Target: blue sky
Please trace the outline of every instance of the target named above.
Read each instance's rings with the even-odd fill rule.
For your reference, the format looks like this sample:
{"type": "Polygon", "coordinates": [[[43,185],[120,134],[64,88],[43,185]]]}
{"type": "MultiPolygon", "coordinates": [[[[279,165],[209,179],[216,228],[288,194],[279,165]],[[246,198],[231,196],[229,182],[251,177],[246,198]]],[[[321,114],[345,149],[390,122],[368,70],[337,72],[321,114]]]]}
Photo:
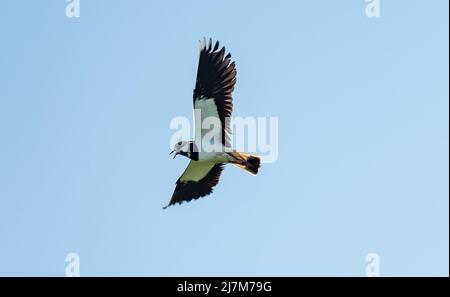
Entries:
{"type": "Polygon", "coordinates": [[[448,107],[448,1],[381,1],[381,18],[368,18],[365,14],[366,1],[164,1],[81,1],[81,18],[66,18],[64,0],[3,2],[0,14],[0,213],[0,275],[64,275],[66,254],[73,251],[80,255],[81,275],[224,276],[365,276],[365,255],[370,252],[379,254],[382,276],[449,275],[448,107]],[[212,196],[163,211],[174,189],[174,184],[189,160],[169,157],[170,121],[175,116],[192,116],[192,95],[198,56],[198,40],[205,35],[220,40],[232,54],[238,68],[238,80],[234,95],[234,115],[279,117],[279,155],[276,163],[265,164],[256,178],[228,166],[212,196]]]}

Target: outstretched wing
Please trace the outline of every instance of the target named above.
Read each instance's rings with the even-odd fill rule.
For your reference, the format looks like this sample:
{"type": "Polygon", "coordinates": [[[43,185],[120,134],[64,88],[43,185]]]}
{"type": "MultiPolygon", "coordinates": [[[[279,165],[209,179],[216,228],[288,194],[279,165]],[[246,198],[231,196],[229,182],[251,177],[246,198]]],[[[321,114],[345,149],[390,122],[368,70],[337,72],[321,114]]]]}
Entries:
{"type": "Polygon", "coordinates": [[[221,126],[219,130],[221,135],[217,135],[221,142],[225,146],[230,146],[229,135],[231,132],[229,125],[229,119],[231,115],[233,107],[232,100],[232,94],[236,80],[236,72],[235,63],[231,61],[231,54],[225,55],[225,46],[219,50],[219,42],[217,41],[213,47],[211,38],[207,46],[206,39],[200,42],[200,55],[196,83],[193,95],[194,107],[195,110],[200,110],[201,116],[196,112],[196,143],[202,140],[208,129],[202,128],[200,124],[204,123],[204,119],[210,117],[216,117],[221,126]]]}
{"type": "Polygon", "coordinates": [[[177,181],[175,190],[168,205],[164,209],[174,204],[193,200],[208,195],[213,191],[212,188],[218,184],[221,173],[223,169],[223,164],[215,164],[211,162],[205,162],[193,161],[191,160],[188,166],[182,175],[177,181]]]}

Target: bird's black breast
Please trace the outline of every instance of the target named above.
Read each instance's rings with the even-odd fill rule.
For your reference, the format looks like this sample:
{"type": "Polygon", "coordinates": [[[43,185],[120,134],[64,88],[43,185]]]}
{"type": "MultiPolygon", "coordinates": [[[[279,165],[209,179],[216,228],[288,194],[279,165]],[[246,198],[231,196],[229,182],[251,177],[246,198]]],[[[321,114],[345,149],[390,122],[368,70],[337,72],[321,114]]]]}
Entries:
{"type": "Polygon", "coordinates": [[[191,160],[198,161],[199,155],[199,153],[197,147],[194,143],[195,142],[191,142],[189,148],[189,156],[188,156],[191,160]]]}

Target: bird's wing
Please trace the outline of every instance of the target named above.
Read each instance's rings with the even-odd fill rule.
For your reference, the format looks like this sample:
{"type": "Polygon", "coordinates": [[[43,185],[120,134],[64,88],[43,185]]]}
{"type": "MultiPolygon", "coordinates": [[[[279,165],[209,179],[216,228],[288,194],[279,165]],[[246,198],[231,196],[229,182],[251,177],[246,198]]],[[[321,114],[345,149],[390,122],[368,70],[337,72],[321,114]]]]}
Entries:
{"type": "Polygon", "coordinates": [[[205,162],[193,161],[191,160],[188,166],[182,175],[177,181],[175,190],[168,205],[165,208],[174,204],[195,199],[208,195],[212,192],[212,188],[218,184],[221,173],[223,169],[223,164],[215,164],[211,162],[205,162]]]}
{"type": "Polygon", "coordinates": [[[232,94],[236,80],[236,74],[235,63],[231,61],[231,54],[225,55],[225,46],[219,50],[219,42],[217,41],[214,46],[210,38],[207,45],[205,38],[200,43],[200,55],[195,88],[193,96],[195,115],[195,137],[196,143],[200,143],[207,132],[212,130],[201,126],[208,117],[216,118],[220,129],[214,130],[220,132],[215,135],[216,139],[221,142],[224,146],[230,146],[229,136],[231,132],[229,120],[231,115],[233,106],[232,101],[232,94]],[[201,115],[198,114],[200,110],[201,115]]]}

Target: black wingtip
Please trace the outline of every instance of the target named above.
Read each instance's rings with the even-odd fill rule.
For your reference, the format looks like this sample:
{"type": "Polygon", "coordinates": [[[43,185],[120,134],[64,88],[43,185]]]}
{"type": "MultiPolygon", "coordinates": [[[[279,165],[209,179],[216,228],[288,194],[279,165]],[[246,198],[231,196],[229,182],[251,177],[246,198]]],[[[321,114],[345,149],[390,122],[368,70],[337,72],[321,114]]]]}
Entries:
{"type": "MultiPolygon", "coordinates": [[[[220,44],[218,40],[214,43],[212,38],[208,38],[204,37],[203,38],[199,40],[199,44],[200,48],[201,51],[210,52],[214,52],[218,50],[220,46],[220,44]]],[[[229,58],[232,56],[226,56],[229,58]]],[[[223,48],[224,50],[224,47],[223,48]]]]}
{"type": "Polygon", "coordinates": [[[209,42],[207,51],[210,52],[212,48],[212,38],[209,38],[209,42]]]}

